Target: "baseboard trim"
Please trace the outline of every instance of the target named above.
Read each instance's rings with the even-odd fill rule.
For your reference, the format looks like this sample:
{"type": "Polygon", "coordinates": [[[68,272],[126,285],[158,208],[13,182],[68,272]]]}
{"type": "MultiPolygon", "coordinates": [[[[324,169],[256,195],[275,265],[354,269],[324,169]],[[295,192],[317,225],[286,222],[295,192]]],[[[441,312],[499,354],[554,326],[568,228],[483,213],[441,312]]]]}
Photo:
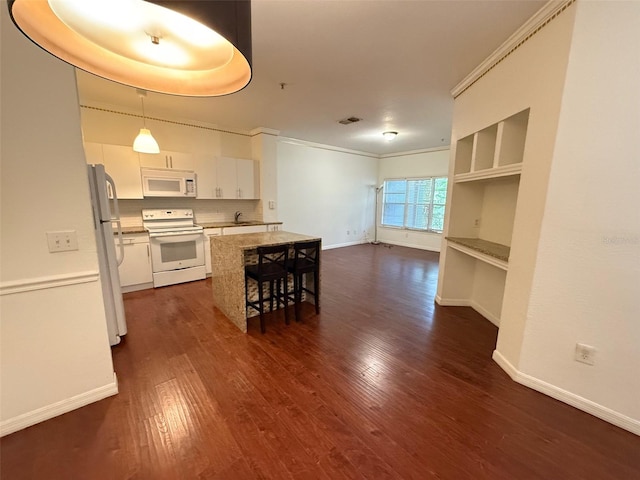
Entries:
{"type": "Polygon", "coordinates": [[[473,309],[497,327],[499,327],[500,323],[500,319],[496,316],[477,303],[471,300],[467,299],[457,299],[443,298],[440,296],[436,295],[435,299],[438,304],[442,306],[458,306],[469,307],[473,309]]]}
{"type": "Polygon", "coordinates": [[[367,242],[363,240],[358,240],[360,241],[348,242],[339,244],[327,245],[322,245],[322,250],[328,250],[332,249],[345,247],[358,245],[367,243],[367,242]]]}
{"type": "Polygon", "coordinates": [[[589,400],[585,398],[548,383],[530,375],[521,372],[512,365],[498,350],[494,350],[492,357],[495,362],[516,382],[583,411],[637,435],[640,436],[640,421],[634,419],[589,400]]]}
{"type": "Polygon", "coordinates": [[[406,243],[393,241],[383,240],[381,238],[380,242],[389,245],[399,246],[404,247],[418,249],[422,250],[435,252],[439,253],[441,251],[439,245],[437,248],[433,247],[433,248],[425,246],[420,244],[406,243]]]}
{"type": "Polygon", "coordinates": [[[477,303],[472,301],[469,306],[477,312],[487,319],[494,325],[498,328],[500,325],[500,318],[489,311],[477,303]]]}
{"type": "Polygon", "coordinates": [[[106,385],[61,401],[37,409],[0,422],[0,437],[7,435],[39,423],[95,402],[114,395],[118,394],[118,386],[116,374],[114,373],[113,381],[106,385]]]}

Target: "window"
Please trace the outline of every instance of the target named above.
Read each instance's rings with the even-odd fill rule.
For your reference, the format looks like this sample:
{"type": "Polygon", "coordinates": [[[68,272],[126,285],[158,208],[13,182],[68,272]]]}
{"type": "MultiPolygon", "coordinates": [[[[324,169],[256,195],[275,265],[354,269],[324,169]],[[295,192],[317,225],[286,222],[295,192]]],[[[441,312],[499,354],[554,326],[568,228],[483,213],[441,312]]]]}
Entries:
{"type": "Polygon", "coordinates": [[[403,179],[390,179],[384,181],[382,217],[381,224],[385,226],[436,232],[441,233],[443,229],[447,186],[447,177],[431,177],[427,178],[403,179]]]}

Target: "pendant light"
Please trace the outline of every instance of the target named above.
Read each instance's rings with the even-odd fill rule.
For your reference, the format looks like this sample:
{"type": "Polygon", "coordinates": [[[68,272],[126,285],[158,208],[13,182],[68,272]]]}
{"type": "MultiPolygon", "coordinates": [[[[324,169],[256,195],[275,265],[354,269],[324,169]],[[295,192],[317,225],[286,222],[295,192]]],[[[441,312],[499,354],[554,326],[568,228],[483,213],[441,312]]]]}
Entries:
{"type": "Polygon", "coordinates": [[[146,128],[146,120],[144,108],[144,100],[147,92],[143,90],[137,89],[137,92],[141,100],[143,116],[143,128],[141,128],[139,133],[135,139],[133,145],[133,150],[140,153],[158,154],[160,152],[159,145],[152,135],[149,129],[146,128]]]}
{"type": "Polygon", "coordinates": [[[251,80],[251,1],[167,0],[8,0],[9,14],[14,23],[29,39],[48,52],[70,64],[101,77],[148,91],[188,96],[216,96],[229,94],[244,88],[251,80]]]}

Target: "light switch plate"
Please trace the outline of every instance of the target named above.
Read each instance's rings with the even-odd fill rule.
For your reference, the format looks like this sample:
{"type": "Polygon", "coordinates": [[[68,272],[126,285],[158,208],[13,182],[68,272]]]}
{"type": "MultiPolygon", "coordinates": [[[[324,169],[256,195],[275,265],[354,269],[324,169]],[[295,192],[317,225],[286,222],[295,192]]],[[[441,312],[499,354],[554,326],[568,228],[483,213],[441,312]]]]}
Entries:
{"type": "Polygon", "coordinates": [[[269,200],[268,205],[270,210],[271,209],[275,209],[275,201],[273,200],[269,200]]]}
{"type": "Polygon", "coordinates": [[[70,231],[66,231],[46,232],[48,245],[50,253],[54,253],[66,251],[73,251],[78,250],[77,234],[75,230],[70,231]]]}

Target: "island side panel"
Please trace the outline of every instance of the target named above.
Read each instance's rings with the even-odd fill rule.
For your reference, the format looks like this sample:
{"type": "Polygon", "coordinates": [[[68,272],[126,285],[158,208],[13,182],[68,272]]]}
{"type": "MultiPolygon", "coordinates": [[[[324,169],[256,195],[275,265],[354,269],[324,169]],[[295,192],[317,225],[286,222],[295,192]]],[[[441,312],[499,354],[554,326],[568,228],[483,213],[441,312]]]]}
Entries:
{"type": "Polygon", "coordinates": [[[233,323],[243,332],[247,333],[246,310],[244,294],[245,290],[244,267],[244,250],[236,245],[227,242],[221,241],[216,237],[211,237],[212,289],[214,305],[233,323]]]}

